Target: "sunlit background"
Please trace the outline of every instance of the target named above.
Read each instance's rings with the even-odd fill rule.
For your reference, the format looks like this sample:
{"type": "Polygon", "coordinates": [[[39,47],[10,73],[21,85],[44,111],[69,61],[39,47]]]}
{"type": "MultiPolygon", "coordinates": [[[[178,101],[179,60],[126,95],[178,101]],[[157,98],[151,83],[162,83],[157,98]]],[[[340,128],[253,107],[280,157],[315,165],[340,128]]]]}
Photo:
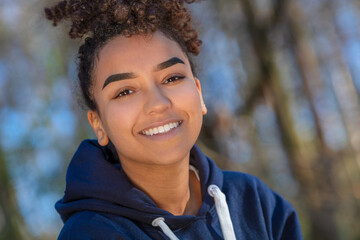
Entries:
{"type": "MultiPolygon", "coordinates": [[[[291,202],[299,213],[305,239],[360,239],[360,33],[359,29],[360,0],[208,0],[191,6],[203,43],[202,52],[197,58],[199,74],[208,111],[198,144],[221,168],[242,171],[256,175],[291,202]]],[[[94,137],[85,117],[85,111],[77,104],[76,67],[75,61],[77,49],[81,41],[68,39],[68,23],[54,29],[43,17],[43,8],[55,1],[33,0],[0,0],[0,239],[55,239],[62,226],[61,220],[54,209],[54,203],[62,197],[65,184],[65,170],[81,139],[94,137]]]]}

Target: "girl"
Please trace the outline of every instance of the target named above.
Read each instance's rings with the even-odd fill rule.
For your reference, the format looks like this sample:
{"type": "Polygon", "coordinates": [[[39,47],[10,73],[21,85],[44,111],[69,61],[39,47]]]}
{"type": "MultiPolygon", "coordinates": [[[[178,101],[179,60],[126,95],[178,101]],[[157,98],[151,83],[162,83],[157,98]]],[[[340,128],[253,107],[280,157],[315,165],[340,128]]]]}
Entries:
{"type": "Polygon", "coordinates": [[[65,224],[58,239],[302,239],[297,214],[291,205],[256,178],[246,174],[221,170],[194,145],[201,129],[203,117],[207,110],[202,98],[200,82],[196,77],[190,54],[198,55],[201,42],[192,26],[191,17],[184,5],[195,1],[172,0],[64,0],[45,10],[46,16],[54,25],[66,18],[72,23],[69,35],[73,38],[87,37],[79,50],[79,62],[78,75],[83,97],[89,109],[87,115],[98,141],[86,140],[81,143],[68,168],[65,196],[56,203],[56,208],[65,224]]]}

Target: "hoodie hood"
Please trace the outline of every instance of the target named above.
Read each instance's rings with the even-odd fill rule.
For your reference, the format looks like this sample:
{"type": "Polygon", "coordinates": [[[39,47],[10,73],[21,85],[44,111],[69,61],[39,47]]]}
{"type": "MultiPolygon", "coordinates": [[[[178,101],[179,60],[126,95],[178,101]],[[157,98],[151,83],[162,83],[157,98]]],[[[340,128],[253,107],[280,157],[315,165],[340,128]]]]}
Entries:
{"type": "MultiPolygon", "coordinates": [[[[155,218],[164,217],[171,228],[178,228],[182,226],[195,218],[195,216],[186,215],[180,216],[175,216],[169,212],[158,208],[154,202],[144,193],[132,185],[121,166],[112,147],[103,147],[98,144],[96,140],[85,140],[80,145],[69,165],[66,178],[66,188],[64,197],[56,203],[55,207],[64,223],[75,213],[81,211],[93,211],[107,213],[128,218],[134,221],[150,225],[155,218]]],[[[214,201],[207,191],[208,186],[213,184],[218,186],[221,190],[223,183],[223,174],[221,170],[195,146],[190,150],[190,164],[194,166],[199,172],[203,202],[198,212],[197,216],[204,216],[214,205],[214,201]]]]}

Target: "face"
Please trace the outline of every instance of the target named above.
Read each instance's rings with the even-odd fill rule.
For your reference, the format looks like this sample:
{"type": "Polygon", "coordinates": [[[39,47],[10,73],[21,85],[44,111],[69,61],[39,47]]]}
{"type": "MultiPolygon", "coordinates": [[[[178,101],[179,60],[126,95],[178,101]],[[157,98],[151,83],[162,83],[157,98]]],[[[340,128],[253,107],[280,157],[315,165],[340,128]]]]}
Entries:
{"type": "Polygon", "coordinates": [[[145,164],[171,164],[188,158],[190,150],[198,137],[202,124],[202,117],[206,112],[206,108],[203,102],[199,80],[194,78],[188,59],[177,43],[167,38],[160,31],[148,36],[135,36],[128,38],[120,36],[113,39],[102,48],[96,62],[93,76],[94,80],[92,92],[98,107],[98,111],[88,111],[88,119],[101,145],[106,145],[110,139],[115,146],[122,163],[129,163],[133,162],[145,164]]]}

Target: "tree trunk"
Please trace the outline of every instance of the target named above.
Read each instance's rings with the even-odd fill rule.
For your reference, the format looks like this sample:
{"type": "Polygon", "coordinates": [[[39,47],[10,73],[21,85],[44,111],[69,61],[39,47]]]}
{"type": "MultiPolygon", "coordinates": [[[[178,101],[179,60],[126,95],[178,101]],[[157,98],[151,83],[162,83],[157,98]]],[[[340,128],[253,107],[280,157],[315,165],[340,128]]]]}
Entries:
{"type": "Polygon", "coordinates": [[[317,171],[317,184],[313,184],[318,188],[320,194],[317,206],[314,206],[312,218],[314,218],[314,237],[317,239],[324,237],[327,239],[338,239],[338,234],[336,229],[335,216],[336,207],[339,205],[339,200],[336,194],[336,189],[335,184],[337,177],[334,173],[334,165],[337,155],[327,147],[321,125],[320,118],[315,107],[315,98],[313,94],[313,90],[321,88],[325,85],[322,79],[320,67],[319,63],[310,42],[307,37],[305,26],[305,19],[299,6],[294,0],[288,5],[287,20],[291,37],[290,41],[294,51],[305,92],[313,115],[317,134],[317,140],[318,157],[315,163],[317,171]]]}
{"type": "Polygon", "coordinates": [[[26,233],[22,217],[18,209],[16,199],[9,175],[7,171],[6,165],[3,152],[0,147],[0,239],[8,240],[14,240],[29,239],[25,236],[26,233]]]}
{"type": "MultiPolygon", "coordinates": [[[[333,188],[332,184],[326,178],[327,174],[319,174],[315,169],[322,170],[318,163],[306,158],[302,153],[300,143],[297,136],[290,110],[288,96],[281,83],[272,47],[268,37],[273,26],[257,22],[251,0],[240,0],[247,19],[247,27],[253,42],[254,51],[259,61],[262,80],[265,82],[265,96],[269,96],[277,119],[282,142],[284,149],[287,154],[292,172],[299,184],[305,202],[308,208],[308,214],[311,225],[311,239],[329,239],[327,240],[337,239],[338,235],[334,218],[334,211],[332,202],[329,203],[322,193],[333,188]]],[[[318,137],[322,150],[319,158],[321,162],[325,162],[328,167],[331,168],[332,159],[329,155],[323,139],[322,132],[319,125],[317,127],[318,137]]],[[[310,103],[312,100],[311,95],[307,94],[310,103]]]]}

